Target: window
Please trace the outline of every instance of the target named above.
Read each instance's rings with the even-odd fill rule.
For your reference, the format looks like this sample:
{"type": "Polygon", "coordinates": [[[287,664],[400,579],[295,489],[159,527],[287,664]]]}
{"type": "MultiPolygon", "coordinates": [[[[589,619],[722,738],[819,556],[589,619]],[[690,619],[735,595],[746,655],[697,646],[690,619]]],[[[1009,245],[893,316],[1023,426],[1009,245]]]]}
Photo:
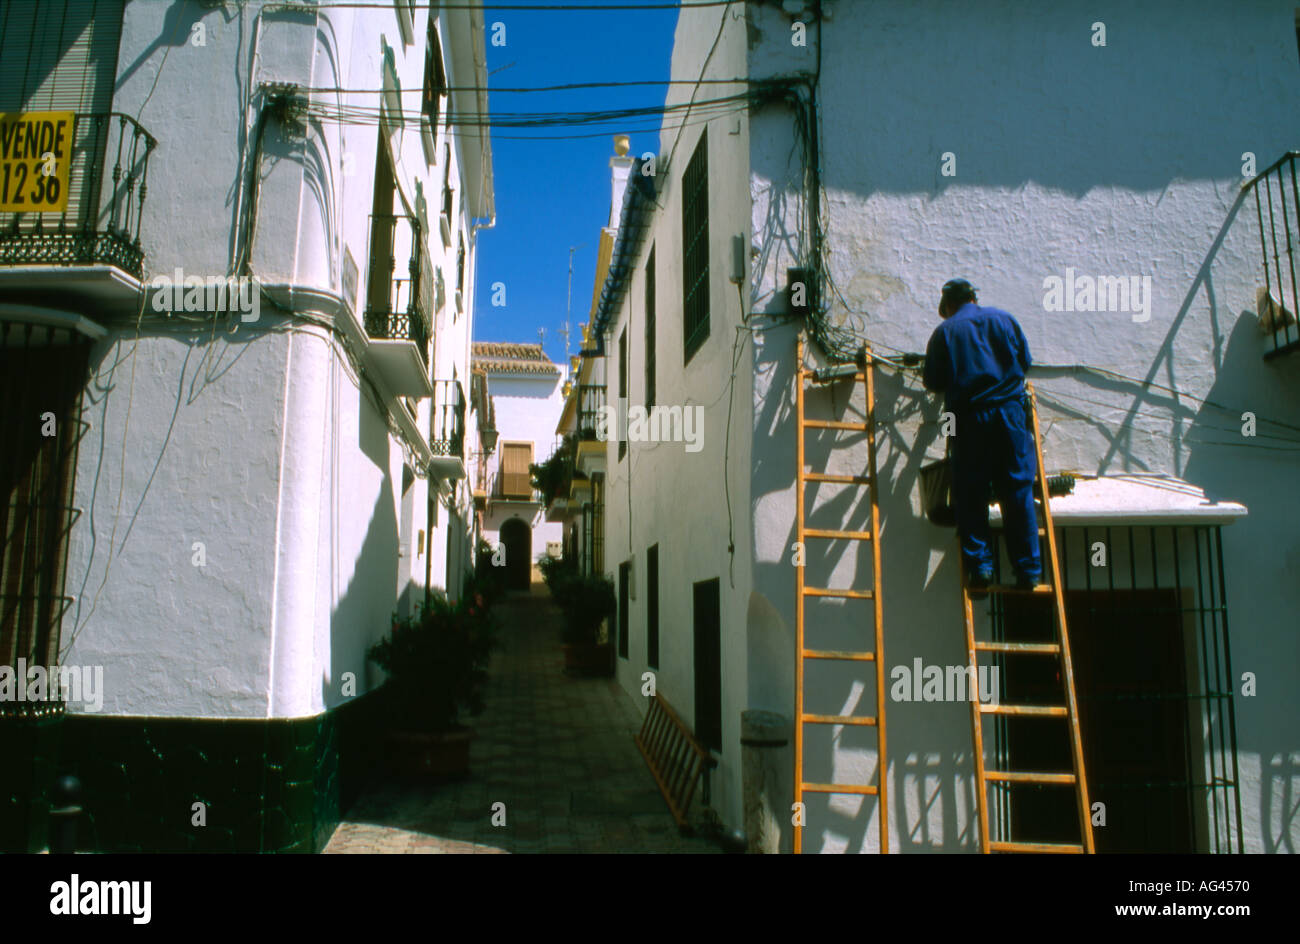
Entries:
{"type": "Polygon", "coordinates": [[[629,616],[630,562],[626,561],[619,564],[618,585],[618,653],[620,658],[627,659],[629,651],[629,616]]]}
{"type": "Polygon", "coordinates": [[[720,582],[718,578],[695,583],[693,588],[694,652],[695,736],[707,747],[720,752],[722,747],[721,649],[720,644],[720,582]]]}
{"type": "MultiPolygon", "coordinates": [[[[1090,801],[1106,803],[1106,827],[1092,830],[1098,853],[1236,852],[1241,834],[1232,702],[1234,682],[1228,671],[1227,609],[1222,594],[1222,548],[1218,527],[1102,527],[1062,527],[1059,544],[1082,746],[1090,801]],[[1107,549],[1106,565],[1097,566],[1091,556],[1098,541],[1107,549]]],[[[1007,784],[990,789],[992,838],[1020,841],[1078,842],[1078,823],[1073,787],[1007,784]]],[[[1010,716],[984,729],[991,733],[992,767],[1002,770],[1068,771],[1072,768],[1065,726],[1060,719],[1010,716]]],[[[1003,704],[1061,704],[1062,690],[1055,658],[1013,653],[997,658],[1003,704]]],[[[1007,595],[993,604],[994,639],[1013,643],[1053,642],[1050,598],[1007,595]]]]}
{"type": "Polygon", "coordinates": [[[656,393],[655,336],[656,332],[655,317],[655,251],[652,244],[646,264],[645,273],[645,384],[644,406],[648,409],[654,406],[656,393]]]}
{"type": "MultiPolygon", "coordinates": [[[[0,665],[16,667],[19,659],[53,669],[59,660],[61,619],[71,600],[65,594],[68,537],[77,519],[75,488],[78,442],[82,434],[82,391],[87,369],[89,345],[53,330],[0,320],[0,399],[7,407],[0,414],[0,435],[5,446],[0,468],[0,523],[5,539],[0,542],[0,665]],[[42,435],[42,423],[36,419],[47,410],[56,417],[53,436],[42,435]]],[[[0,700],[0,716],[23,713],[31,705],[0,700]]]]}
{"type": "Polygon", "coordinates": [[[436,19],[431,9],[428,23],[422,108],[423,126],[429,148],[428,156],[431,162],[436,154],[436,144],[437,128],[441,112],[441,98],[446,92],[446,80],[438,33],[436,27],[436,19]]]}
{"type": "Polygon", "coordinates": [[[591,534],[592,552],[592,572],[598,574],[604,574],[604,477],[603,473],[595,473],[591,477],[592,498],[591,534]]]}
{"type": "MultiPolygon", "coordinates": [[[[466,254],[463,230],[458,235],[457,270],[456,293],[462,293],[464,286],[465,264],[466,254]]],[[[458,306],[461,303],[458,297],[458,306]]]]}
{"type": "Polygon", "coordinates": [[[533,460],[533,443],[529,442],[501,443],[500,482],[500,493],[503,498],[514,498],[527,500],[532,497],[531,477],[529,467],[533,460]]]}
{"type": "Polygon", "coordinates": [[[683,175],[682,201],[683,303],[684,327],[684,360],[686,364],[709,337],[709,249],[707,131],[702,136],[683,175]]]}
{"type": "Polygon", "coordinates": [[[620,461],[626,456],[627,446],[626,431],[623,427],[625,415],[625,408],[627,393],[627,379],[628,375],[627,366],[627,332],[626,328],[620,333],[618,361],[618,382],[617,401],[619,422],[618,437],[618,457],[620,461]]]}
{"type": "Polygon", "coordinates": [[[646,562],[647,663],[649,667],[657,670],[659,666],[659,612],[658,583],[659,577],[658,544],[648,548],[646,562]]]}

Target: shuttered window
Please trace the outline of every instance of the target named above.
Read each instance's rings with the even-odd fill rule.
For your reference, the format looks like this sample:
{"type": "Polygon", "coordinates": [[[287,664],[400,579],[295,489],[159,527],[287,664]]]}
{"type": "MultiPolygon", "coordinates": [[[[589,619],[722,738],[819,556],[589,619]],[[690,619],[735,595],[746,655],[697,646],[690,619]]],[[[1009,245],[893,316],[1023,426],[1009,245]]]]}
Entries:
{"type": "Polygon", "coordinates": [[[644,405],[648,409],[654,405],[656,394],[656,319],[655,296],[655,250],[652,245],[645,268],[645,292],[644,296],[645,316],[645,387],[644,405]]]}
{"type": "Polygon", "coordinates": [[[703,134],[685,170],[682,183],[683,318],[684,359],[687,363],[709,336],[709,238],[707,134],[703,134]]]}
{"type": "Polygon", "coordinates": [[[504,497],[530,498],[532,491],[529,468],[533,460],[533,443],[502,443],[501,448],[501,492],[504,497]]]}
{"type": "Polygon", "coordinates": [[[4,3],[0,24],[0,61],[5,65],[0,72],[0,112],[60,110],[103,113],[110,111],[123,15],[123,0],[44,0],[40,3],[4,3]]]}

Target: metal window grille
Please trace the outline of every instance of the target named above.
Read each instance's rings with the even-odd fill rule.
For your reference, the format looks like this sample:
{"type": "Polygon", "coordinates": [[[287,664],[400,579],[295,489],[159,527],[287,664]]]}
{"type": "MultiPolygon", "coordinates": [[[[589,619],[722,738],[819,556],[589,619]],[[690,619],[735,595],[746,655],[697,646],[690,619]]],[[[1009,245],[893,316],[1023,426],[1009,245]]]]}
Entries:
{"type": "MultiPolygon", "coordinates": [[[[87,426],[79,418],[90,345],[66,332],[28,324],[0,321],[0,401],[5,404],[0,419],[0,553],[0,664],[17,667],[19,659],[51,669],[59,663],[61,620],[71,601],[64,591],[68,537],[79,514],[73,504],[77,450],[87,426]]],[[[50,709],[50,703],[2,702],[0,708],[6,713],[42,713],[50,709]]]]}
{"type": "Polygon", "coordinates": [[[598,419],[601,411],[605,404],[605,385],[584,384],[579,386],[578,439],[585,441],[591,441],[597,438],[598,419]]]}
{"type": "Polygon", "coordinates": [[[709,336],[709,241],[707,131],[702,135],[683,175],[682,200],[683,298],[685,361],[689,360],[709,336]]]}
{"type": "Polygon", "coordinates": [[[655,248],[651,246],[645,269],[645,405],[647,409],[654,405],[656,394],[656,374],[655,351],[656,341],[655,280],[656,276],[655,261],[655,248]]]}
{"type": "Polygon", "coordinates": [[[1257,305],[1262,327],[1268,335],[1266,359],[1300,349],[1300,326],[1297,322],[1297,313],[1300,309],[1300,290],[1297,283],[1296,243],[1300,240],[1300,190],[1297,186],[1296,161],[1300,153],[1292,150],[1245,185],[1253,193],[1259,230],[1263,273],[1263,292],[1257,305]]]}
{"type": "Polygon", "coordinates": [[[430,422],[431,431],[430,448],[435,456],[453,456],[464,458],[465,400],[460,382],[456,380],[435,380],[434,393],[430,422]]]}
{"type": "MultiPolygon", "coordinates": [[[[627,332],[626,328],[620,333],[619,344],[618,381],[618,393],[620,412],[622,412],[622,406],[628,396],[628,353],[627,332]]],[[[624,459],[628,450],[625,430],[621,429],[618,432],[618,460],[624,459]]]]}
{"type": "Polygon", "coordinates": [[[592,573],[601,574],[605,573],[604,562],[604,477],[600,473],[592,476],[592,573]]]}
{"type": "MultiPolygon", "coordinates": [[[[1094,830],[1100,852],[1243,852],[1233,689],[1221,532],[1219,526],[1156,526],[1071,526],[1057,529],[1090,798],[1106,804],[1107,828],[1094,830]]],[[[1049,800],[1050,787],[1001,783],[990,794],[996,839],[1026,839],[1026,829],[1052,821],[1075,823],[1068,790],[1049,800]]],[[[993,639],[1014,642],[1042,641],[1050,631],[1049,600],[997,595],[990,598],[993,639]]],[[[998,769],[1024,769],[1025,759],[1045,756],[1031,748],[1037,737],[1027,726],[1045,721],[1002,716],[995,719],[993,749],[998,769]]],[[[1013,704],[1024,700],[1023,676],[1049,660],[1011,654],[994,658],[1000,677],[999,697],[1013,704]]],[[[1042,687],[1059,693],[1059,681],[1048,679],[1042,687]]]]}

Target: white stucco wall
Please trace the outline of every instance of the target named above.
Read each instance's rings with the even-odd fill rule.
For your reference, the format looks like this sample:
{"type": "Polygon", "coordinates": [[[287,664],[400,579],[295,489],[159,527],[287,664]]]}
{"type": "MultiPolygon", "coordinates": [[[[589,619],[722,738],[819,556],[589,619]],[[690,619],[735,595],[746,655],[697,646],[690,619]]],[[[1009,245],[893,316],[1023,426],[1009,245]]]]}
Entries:
{"type": "MultiPolygon", "coordinates": [[[[680,132],[666,130],[655,145],[633,138],[633,154],[651,150],[670,159],[656,199],[661,208],[644,239],[620,316],[611,326],[604,367],[609,404],[616,403],[618,337],[628,330],[630,404],[645,403],[645,260],[653,244],[656,257],[656,404],[703,410],[701,449],[691,453],[682,442],[629,442],[626,458],[619,461],[616,442],[608,443],[604,562],[617,589],[618,564],[631,559],[634,585],[629,611],[629,658],[617,660],[617,678],[645,711],[641,675],[648,670],[646,625],[646,551],[658,544],[660,661],[656,673],[656,689],[692,727],[695,723],[693,584],[720,577],[723,753],[710,781],[710,801],[727,823],[740,823],[740,712],[747,707],[746,640],[736,627],[742,626],[752,587],[749,544],[750,468],[748,450],[751,407],[746,372],[739,373],[732,389],[732,355],[748,359],[749,333],[737,333],[740,317],[738,288],[729,281],[732,236],[748,232],[746,115],[740,111],[704,123],[693,121],[680,132]],[[708,130],[710,279],[710,330],[708,339],[685,365],[682,316],[681,177],[706,126],[708,130]],[[728,488],[735,545],[734,559],[728,552],[728,488]],[[729,445],[727,438],[728,398],[734,398],[729,445]]],[[[696,79],[725,15],[727,21],[704,76],[728,79],[744,73],[746,24],[737,11],[707,8],[680,12],[673,54],[672,77],[696,79]]],[[[718,98],[737,90],[729,85],[702,85],[696,98],[718,98]]],[[[692,85],[675,85],[668,94],[669,104],[690,99],[692,85]]]]}
{"type": "MultiPolygon", "coordinates": [[[[62,629],[68,662],[105,665],[107,713],[191,717],[290,717],[314,714],[345,701],[344,672],[356,673],[358,695],[379,680],[365,650],[387,630],[391,612],[421,600],[429,555],[434,586],[458,589],[472,549],[469,489],[463,481],[443,487],[434,527],[426,520],[428,482],[418,476],[403,501],[403,464],[412,460],[391,418],[398,407],[387,378],[362,356],[357,329],[365,296],[377,126],[320,119],[298,140],[287,139],[272,120],[264,142],[251,267],[263,284],[294,287],[290,305],[315,323],[286,318],[265,299],[256,323],[164,322],[148,313],[138,326],[123,327],[95,346],[85,408],[90,427],[78,461],[77,500],[84,513],[71,535],[67,586],[76,599],[62,629]],[[345,253],[358,265],[356,294],[341,299],[345,253]],[[195,541],[204,543],[206,566],[191,565],[195,541]]],[[[423,83],[425,10],[417,13],[413,44],[403,42],[391,4],[370,10],[274,11],[249,3],[227,17],[201,3],[126,6],[114,109],[133,114],[157,138],[142,229],[147,274],[226,275],[235,256],[243,161],[252,159],[250,90],[265,82],[292,82],[304,87],[374,89],[382,85],[381,52],[390,46],[408,110],[423,83]],[[202,23],[205,45],[189,45],[194,25],[202,23]]],[[[469,144],[442,132],[435,164],[428,161],[417,123],[409,120],[392,137],[399,193],[395,212],[416,212],[418,190],[428,205],[431,257],[446,279],[446,303],[436,315],[431,378],[468,380],[475,253],[460,170],[469,144]],[[438,233],[446,140],[452,140],[453,231],[449,248],[438,233]],[[462,312],[454,312],[457,235],[464,232],[467,257],[462,312]]],[[[468,29],[468,16],[439,13],[449,85],[475,83],[476,63],[459,31],[468,29]]],[[[329,103],[375,107],[376,96],[328,94],[329,103]]],[[[420,400],[416,425],[429,438],[430,401],[420,400]]],[[[478,433],[475,417],[467,412],[467,453],[478,433]]]]}

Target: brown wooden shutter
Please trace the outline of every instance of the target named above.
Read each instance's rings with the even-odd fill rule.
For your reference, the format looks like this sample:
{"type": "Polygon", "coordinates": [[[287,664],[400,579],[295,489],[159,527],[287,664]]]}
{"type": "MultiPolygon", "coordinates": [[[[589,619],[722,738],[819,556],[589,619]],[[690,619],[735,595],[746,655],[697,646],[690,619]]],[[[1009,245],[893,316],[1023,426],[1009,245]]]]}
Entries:
{"type": "Polygon", "coordinates": [[[529,467],[533,459],[533,443],[503,443],[502,448],[501,470],[502,480],[502,494],[509,497],[530,497],[532,490],[529,467]]]}

